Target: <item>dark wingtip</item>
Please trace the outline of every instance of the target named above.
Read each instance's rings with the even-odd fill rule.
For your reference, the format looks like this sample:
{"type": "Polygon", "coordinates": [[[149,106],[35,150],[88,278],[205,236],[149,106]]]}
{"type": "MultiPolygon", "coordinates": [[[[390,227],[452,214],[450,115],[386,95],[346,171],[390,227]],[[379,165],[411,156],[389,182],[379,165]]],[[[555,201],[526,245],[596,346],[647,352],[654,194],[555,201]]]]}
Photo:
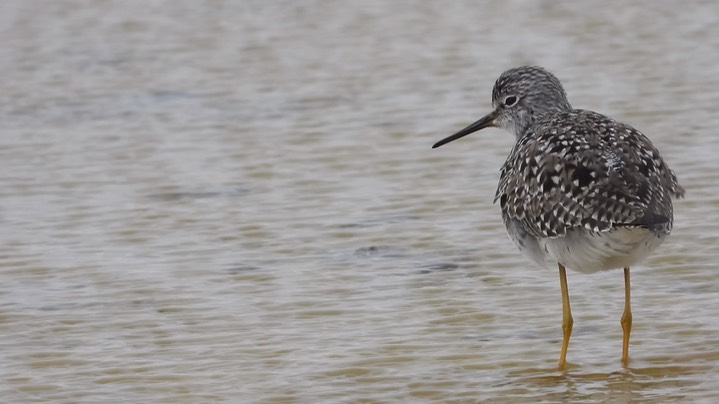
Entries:
{"type": "Polygon", "coordinates": [[[650,227],[667,223],[670,221],[669,217],[651,212],[646,212],[641,218],[637,220],[637,224],[644,225],[650,227]]]}
{"type": "Polygon", "coordinates": [[[653,231],[658,231],[664,228],[671,220],[670,218],[664,215],[658,214],[651,212],[646,212],[642,217],[632,222],[628,223],[617,223],[616,226],[625,226],[632,227],[636,226],[641,227],[645,227],[653,231]]]}
{"type": "Polygon", "coordinates": [[[684,198],[685,194],[685,189],[678,184],[676,184],[676,189],[674,193],[675,198],[680,199],[680,198],[684,198]]]}

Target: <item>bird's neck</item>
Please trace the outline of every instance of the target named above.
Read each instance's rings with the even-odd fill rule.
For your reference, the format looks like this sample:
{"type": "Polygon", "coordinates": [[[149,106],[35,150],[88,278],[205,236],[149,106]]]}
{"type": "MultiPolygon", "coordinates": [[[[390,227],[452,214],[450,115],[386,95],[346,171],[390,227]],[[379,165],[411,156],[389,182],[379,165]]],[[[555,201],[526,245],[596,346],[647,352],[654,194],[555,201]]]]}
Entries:
{"type": "Polygon", "coordinates": [[[530,109],[527,118],[522,120],[512,129],[517,141],[522,138],[528,133],[532,131],[533,127],[538,123],[549,118],[558,113],[571,110],[572,108],[568,101],[560,104],[545,106],[535,109],[530,109]]]}

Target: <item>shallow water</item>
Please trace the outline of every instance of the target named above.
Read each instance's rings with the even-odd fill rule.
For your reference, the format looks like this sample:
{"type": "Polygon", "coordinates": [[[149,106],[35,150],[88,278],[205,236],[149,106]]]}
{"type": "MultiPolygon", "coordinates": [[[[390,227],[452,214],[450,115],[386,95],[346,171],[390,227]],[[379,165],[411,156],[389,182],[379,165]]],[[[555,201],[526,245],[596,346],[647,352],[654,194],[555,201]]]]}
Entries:
{"type": "Polygon", "coordinates": [[[0,217],[3,251],[0,255],[0,391],[7,402],[341,402],[449,401],[454,402],[633,402],[706,401],[719,395],[719,275],[717,267],[717,165],[719,6],[710,2],[677,9],[674,2],[605,3],[505,2],[348,2],[33,1],[7,0],[0,7],[0,217]],[[652,138],[687,189],[687,198],[675,204],[675,234],[632,276],[634,323],[629,368],[620,366],[623,279],[620,271],[568,275],[575,325],[566,373],[555,371],[561,340],[561,302],[557,272],[535,269],[521,258],[505,234],[493,196],[500,167],[513,142],[510,135],[491,129],[433,151],[430,145],[488,112],[492,83],[505,68],[526,63],[542,64],[562,78],[574,106],[601,111],[636,126],[652,138]]]}

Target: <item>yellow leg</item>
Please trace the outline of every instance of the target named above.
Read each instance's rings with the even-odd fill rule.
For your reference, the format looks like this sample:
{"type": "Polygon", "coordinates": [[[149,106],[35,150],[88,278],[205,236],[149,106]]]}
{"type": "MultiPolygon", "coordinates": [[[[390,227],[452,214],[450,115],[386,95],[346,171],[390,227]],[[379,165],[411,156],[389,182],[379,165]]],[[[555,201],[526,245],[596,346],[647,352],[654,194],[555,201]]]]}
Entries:
{"type": "Polygon", "coordinates": [[[559,369],[564,371],[566,364],[566,356],[573,325],[573,320],[570,307],[570,303],[566,275],[566,268],[561,264],[559,264],[560,281],[562,297],[563,319],[562,325],[563,333],[563,340],[559,363],[559,369]]]}
{"type": "Polygon", "coordinates": [[[623,338],[622,361],[623,365],[627,366],[629,357],[628,355],[629,347],[629,342],[632,325],[632,316],[630,298],[630,268],[626,267],[624,270],[625,292],[625,306],[623,315],[621,318],[621,323],[623,331],[623,338]]]}

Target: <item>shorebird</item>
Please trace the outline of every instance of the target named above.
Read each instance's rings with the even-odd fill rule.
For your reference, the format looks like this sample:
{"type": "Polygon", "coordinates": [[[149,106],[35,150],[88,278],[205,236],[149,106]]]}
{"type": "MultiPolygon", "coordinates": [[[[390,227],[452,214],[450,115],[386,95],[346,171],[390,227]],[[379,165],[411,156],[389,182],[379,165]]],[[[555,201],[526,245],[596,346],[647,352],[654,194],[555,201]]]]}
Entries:
{"type": "Polygon", "coordinates": [[[524,255],[541,266],[557,266],[559,271],[563,313],[563,338],[559,362],[559,369],[565,369],[567,351],[573,325],[566,273],[566,268],[585,273],[621,268],[624,272],[625,304],[620,323],[623,329],[622,364],[627,366],[632,319],[630,299],[630,269],[658,247],[671,232],[673,223],[672,198],[683,198],[684,190],[651,141],[635,128],[593,111],[572,108],[562,85],[553,74],[539,66],[522,66],[505,71],[495,82],[492,92],[492,111],[464,129],[434,144],[435,148],[487,127],[501,128],[515,134],[515,144],[502,168],[494,202],[499,201],[503,220],[510,237],[524,255]]]}

